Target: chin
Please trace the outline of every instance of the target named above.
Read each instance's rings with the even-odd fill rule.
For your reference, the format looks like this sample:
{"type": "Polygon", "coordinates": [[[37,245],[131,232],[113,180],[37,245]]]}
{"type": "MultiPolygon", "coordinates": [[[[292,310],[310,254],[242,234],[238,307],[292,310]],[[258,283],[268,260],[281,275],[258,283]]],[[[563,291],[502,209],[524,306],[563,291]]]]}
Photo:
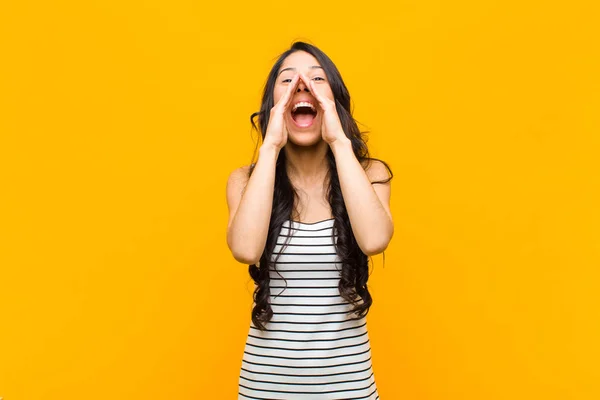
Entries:
{"type": "Polygon", "coordinates": [[[303,131],[305,132],[289,132],[288,141],[297,146],[305,147],[316,146],[319,142],[323,141],[322,137],[321,132],[309,132],[303,131]]]}

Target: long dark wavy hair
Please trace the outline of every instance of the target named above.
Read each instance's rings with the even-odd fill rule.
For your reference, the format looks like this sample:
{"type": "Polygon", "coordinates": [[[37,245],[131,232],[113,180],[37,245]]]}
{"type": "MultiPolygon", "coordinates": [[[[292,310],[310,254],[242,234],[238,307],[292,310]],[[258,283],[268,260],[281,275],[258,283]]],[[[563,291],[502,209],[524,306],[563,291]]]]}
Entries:
{"type": "MultiPolygon", "coordinates": [[[[368,258],[360,249],[353,234],[342,194],[334,156],[329,147],[327,157],[329,166],[327,196],[334,218],[332,240],[337,234],[336,252],[341,260],[342,268],[338,287],[341,297],[353,305],[351,312],[355,313],[357,319],[366,316],[372,304],[372,299],[367,286],[369,274],[368,265],[368,258]]],[[[270,111],[274,104],[274,89],[278,72],[287,57],[295,51],[304,51],[315,57],[323,69],[329,82],[335,101],[337,112],[345,134],[350,139],[355,156],[366,170],[371,160],[377,160],[384,164],[390,175],[387,180],[372,182],[381,184],[389,182],[393,178],[393,174],[388,164],[381,160],[370,157],[364,135],[359,129],[356,121],[352,115],[350,95],[337,68],[327,55],[312,44],[296,41],[291,47],[280,55],[270,71],[263,92],[260,111],[253,113],[250,118],[253,129],[260,130],[262,140],[264,140],[269,121],[270,111]],[[254,120],[258,116],[258,127],[254,120]]],[[[254,306],[252,310],[252,320],[256,328],[264,331],[266,323],[272,319],[273,313],[270,303],[270,269],[277,271],[275,263],[291,238],[288,238],[274,260],[272,258],[279,234],[284,222],[293,219],[294,206],[298,195],[287,174],[285,151],[280,151],[276,164],[273,203],[266,245],[258,263],[249,265],[249,273],[256,285],[254,292],[254,306]]],[[[249,168],[249,176],[253,173],[254,163],[249,168]]]]}

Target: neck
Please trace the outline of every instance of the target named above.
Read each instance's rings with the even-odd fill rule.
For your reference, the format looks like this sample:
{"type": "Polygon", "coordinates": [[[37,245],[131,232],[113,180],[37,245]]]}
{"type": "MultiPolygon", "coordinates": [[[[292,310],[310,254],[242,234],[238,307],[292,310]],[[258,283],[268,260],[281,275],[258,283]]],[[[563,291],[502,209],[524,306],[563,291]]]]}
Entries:
{"type": "Polygon", "coordinates": [[[286,157],[286,167],[288,175],[291,181],[303,187],[324,183],[323,182],[329,170],[329,166],[327,158],[327,153],[330,146],[324,141],[320,141],[312,146],[298,146],[288,141],[284,149],[286,157]]]}

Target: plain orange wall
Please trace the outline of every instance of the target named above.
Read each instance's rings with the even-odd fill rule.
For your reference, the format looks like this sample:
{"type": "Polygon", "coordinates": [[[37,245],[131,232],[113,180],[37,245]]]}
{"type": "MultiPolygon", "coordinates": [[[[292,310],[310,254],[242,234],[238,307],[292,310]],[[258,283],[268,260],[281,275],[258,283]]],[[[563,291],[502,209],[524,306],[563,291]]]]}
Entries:
{"type": "Polygon", "coordinates": [[[404,0],[396,2],[285,2],[113,1],[98,1],[12,1],[1,5],[0,20],[0,396],[7,400],[234,399],[250,315],[252,285],[246,267],[234,261],[227,248],[225,186],[230,171],[251,161],[255,143],[248,116],[258,109],[262,87],[275,58],[296,39],[307,39],[323,49],[336,62],[353,96],[356,118],[368,129],[371,154],[389,162],[393,170],[392,209],[397,230],[386,254],[373,257],[370,284],[375,303],[368,317],[375,375],[382,400],[600,399],[600,279],[599,111],[600,102],[598,9],[593,1],[548,1],[404,0]]]}

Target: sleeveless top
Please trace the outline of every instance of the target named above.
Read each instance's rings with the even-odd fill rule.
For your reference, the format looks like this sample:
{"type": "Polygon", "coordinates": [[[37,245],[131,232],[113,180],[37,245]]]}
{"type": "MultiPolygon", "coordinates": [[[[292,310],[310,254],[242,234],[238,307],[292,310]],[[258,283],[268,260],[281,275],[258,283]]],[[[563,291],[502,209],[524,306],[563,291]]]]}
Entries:
{"type": "Polygon", "coordinates": [[[338,288],[342,265],[334,247],[333,225],[334,218],[313,223],[304,223],[288,220],[283,224],[272,257],[273,262],[279,254],[275,269],[270,265],[270,302],[273,312],[272,320],[265,324],[267,331],[259,331],[251,321],[242,359],[239,381],[238,399],[284,400],[291,399],[303,400],[330,399],[379,399],[371,362],[371,352],[366,317],[356,319],[356,315],[348,312],[353,307],[340,296],[338,288]],[[285,250],[283,243],[289,240],[285,250]]]}

